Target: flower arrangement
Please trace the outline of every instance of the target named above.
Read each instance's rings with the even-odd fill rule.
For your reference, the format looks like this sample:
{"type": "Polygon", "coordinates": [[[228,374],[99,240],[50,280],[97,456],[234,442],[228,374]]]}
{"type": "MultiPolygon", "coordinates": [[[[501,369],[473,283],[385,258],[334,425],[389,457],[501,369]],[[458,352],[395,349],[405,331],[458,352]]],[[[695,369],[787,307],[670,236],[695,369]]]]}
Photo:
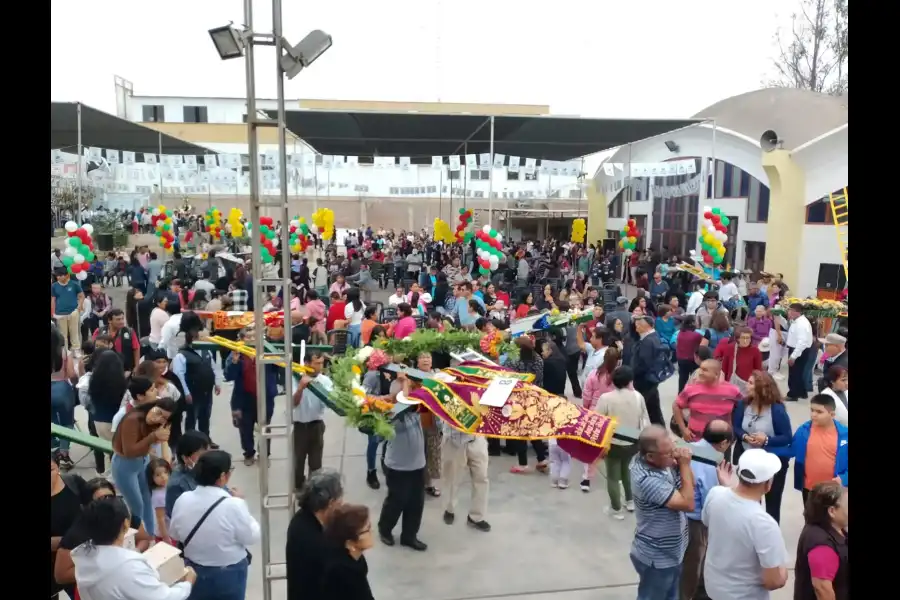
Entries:
{"type": "Polygon", "coordinates": [[[825,299],[803,298],[788,297],[781,300],[778,306],[772,308],[773,314],[785,315],[789,307],[793,304],[798,304],[802,305],[804,314],[809,317],[820,318],[832,318],[838,316],[847,316],[848,306],[844,303],[837,300],[825,299]]]}
{"type": "MultiPolygon", "coordinates": [[[[405,359],[413,359],[421,353],[426,352],[453,352],[460,351],[470,348],[480,348],[484,334],[478,331],[472,331],[449,328],[443,332],[433,329],[422,329],[401,340],[393,339],[385,339],[375,342],[376,346],[385,351],[388,355],[393,356],[395,361],[405,359]]],[[[517,357],[518,351],[514,344],[510,343],[505,338],[499,345],[497,349],[499,353],[517,357]]]]}
{"type": "Polygon", "coordinates": [[[479,344],[482,353],[489,357],[495,359],[500,357],[500,349],[504,341],[504,337],[501,331],[496,330],[481,338],[479,344]]]}

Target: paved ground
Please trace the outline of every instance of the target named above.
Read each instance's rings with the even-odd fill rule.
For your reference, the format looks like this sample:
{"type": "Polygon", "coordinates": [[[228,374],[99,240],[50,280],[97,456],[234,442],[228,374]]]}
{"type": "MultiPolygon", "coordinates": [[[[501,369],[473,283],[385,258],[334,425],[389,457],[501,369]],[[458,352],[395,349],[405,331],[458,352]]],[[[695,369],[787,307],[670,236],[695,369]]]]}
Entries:
{"type": "MultiPolygon", "coordinates": [[[[367,554],[374,598],[400,600],[479,600],[516,598],[520,600],[633,600],[637,579],[628,556],[634,528],[633,515],[620,522],[609,519],[601,512],[608,502],[602,468],[589,495],[575,487],[562,491],[551,488],[547,476],[537,474],[511,475],[514,457],[491,458],[489,520],[494,530],[486,534],[467,528],[463,518],[451,527],[442,523],[442,499],[428,498],[420,538],[430,545],[427,552],[419,553],[398,546],[390,549],[379,544],[367,554]]],[[[354,429],[345,429],[337,416],[328,413],[324,464],[345,474],[346,501],[368,504],[376,520],[386,491],[373,491],[365,485],[365,437],[354,429]]],[[[239,458],[241,454],[237,431],[232,427],[228,405],[231,389],[227,384],[213,406],[212,437],[226,450],[239,458]]],[[[788,488],[784,494],[782,527],[790,557],[794,556],[803,518],[800,493],[788,488]]],[[[243,491],[253,515],[260,513],[258,469],[238,462],[231,482],[243,491]]],[[[283,560],[286,529],[289,521],[286,511],[273,511],[268,538],[275,561],[283,560]]],[[[290,478],[280,457],[286,456],[287,443],[275,441],[272,448],[273,458],[270,479],[274,493],[287,491],[290,478]]],[[[260,559],[252,565],[247,600],[263,599],[260,559]]],[[[674,377],[662,386],[661,395],[667,419],[678,387],[674,377]]],[[[789,404],[789,411],[795,427],[809,418],[806,402],[789,404]]],[[[94,477],[91,457],[81,462],[78,470],[84,477],[94,477]]],[[[275,422],[285,422],[284,398],[277,398],[275,422]]],[[[777,600],[792,598],[792,579],[787,587],[772,595],[777,600]]],[[[466,515],[468,487],[464,485],[457,514],[466,515]]],[[[274,584],[274,599],[285,598],[284,582],[274,584]]],[[[86,416],[79,407],[77,417],[86,430],[86,416]]],[[[73,459],[81,458],[83,451],[73,447],[73,459]]],[[[120,303],[124,292],[116,290],[114,302],[120,303]]],[[[253,548],[254,556],[260,557],[259,548],[253,548]]]]}

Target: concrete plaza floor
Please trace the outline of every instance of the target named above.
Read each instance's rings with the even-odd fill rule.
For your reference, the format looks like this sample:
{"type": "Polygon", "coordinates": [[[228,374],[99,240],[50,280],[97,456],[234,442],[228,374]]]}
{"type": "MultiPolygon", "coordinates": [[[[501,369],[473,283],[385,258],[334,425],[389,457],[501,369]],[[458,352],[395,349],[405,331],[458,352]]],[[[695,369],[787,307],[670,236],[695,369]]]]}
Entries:
{"type": "MultiPolygon", "coordinates": [[[[506,456],[490,459],[490,497],[487,518],[493,529],[486,534],[465,525],[469,491],[468,483],[464,483],[455,512],[460,516],[452,527],[442,523],[443,498],[427,498],[420,538],[430,546],[425,553],[399,547],[387,548],[379,543],[367,554],[371,586],[376,599],[409,600],[484,600],[490,599],[547,600],[629,600],[635,598],[637,578],[628,556],[634,529],[634,516],[629,514],[624,521],[614,521],[602,513],[608,503],[602,466],[588,495],[578,489],[581,465],[574,463],[572,477],[574,486],[562,491],[551,488],[548,477],[540,474],[514,475],[508,472],[516,459],[506,456]]],[[[345,481],[345,501],[368,505],[376,521],[386,490],[373,491],[366,486],[365,437],[354,429],[345,429],[339,416],[328,413],[324,465],[342,471],[345,481]]],[[[211,430],[213,439],[235,457],[236,468],[231,480],[244,494],[252,514],[260,515],[259,468],[243,466],[237,430],[232,426],[229,405],[231,386],[226,385],[214,405],[211,430]]],[[[793,567],[797,541],[802,525],[802,502],[789,474],[783,501],[782,528],[789,554],[789,565],[793,567]]],[[[273,441],[270,475],[270,493],[285,493],[292,481],[283,461],[289,446],[282,440],[273,441]]],[[[270,530],[263,535],[272,548],[274,562],[282,561],[289,517],[286,511],[271,511],[270,530]]],[[[247,600],[260,600],[263,596],[261,550],[255,547],[247,600]]],[[[660,393],[667,420],[678,388],[675,377],[664,383],[660,393]]],[[[787,405],[794,428],[808,419],[808,404],[803,401],[787,405]]],[[[95,476],[92,458],[84,457],[76,471],[86,478],[95,476]]],[[[792,597],[792,577],[785,588],[772,594],[772,599],[785,600],[792,597]]],[[[275,423],[285,422],[284,397],[277,398],[275,423]]],[[[286,598],[284,581],[274,583],[274,599],[286,598]]],[[[79,406],[76,417],[86,431],[86,415],[79,406]]],[[[71,454],[76,461],[87,452],[74,446],[71,454]]]]}

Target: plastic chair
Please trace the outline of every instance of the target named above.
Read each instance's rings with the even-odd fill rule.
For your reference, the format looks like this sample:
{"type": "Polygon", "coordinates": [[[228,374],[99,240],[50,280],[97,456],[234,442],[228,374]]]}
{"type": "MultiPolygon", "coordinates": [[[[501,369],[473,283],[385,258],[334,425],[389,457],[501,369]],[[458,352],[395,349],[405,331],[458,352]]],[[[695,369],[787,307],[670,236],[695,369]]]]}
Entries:
{"type": "Polygon", "coordinates": [[[326,337],[329,343],[332,347],[332,355],[341,355],[345,354],[348,347],[349,335],[349,330],[345,329],[334,329],[326,332],[326,337]]]}

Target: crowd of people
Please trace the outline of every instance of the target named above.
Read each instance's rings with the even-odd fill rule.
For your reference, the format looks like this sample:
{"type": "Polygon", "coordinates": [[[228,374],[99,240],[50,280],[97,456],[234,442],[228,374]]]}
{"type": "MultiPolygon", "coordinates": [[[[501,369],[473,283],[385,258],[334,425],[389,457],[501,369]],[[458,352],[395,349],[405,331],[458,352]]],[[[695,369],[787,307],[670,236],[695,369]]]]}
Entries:
{"type": "MultiPolygon", "coordinates": [[[[508,243],[500,269],[485,277],[478,271],[474,246],[431,241],[427,232],[396,232],[363,227],[331,240],[315,239],[308,252],[291,256],[290,334],[295,341],[364,347],[383,337],[405,338],[418,329],[467,328],[489,333],[546,311],[592,310],[590,323],[515,338],[519,355],[504,366],[535,375],[535,384],[642,432],[636,444],[616,440],[605,458],[607,514],[615,522],[634,512],[636,530],[630,555],[639,579],[638,600],[762,598],[786,584],[788,556],[778,523],[788,468],[793,459],[794,487],[803,498],[806,522],[796,556],[795,598],[848,598],[847,517],[848,455],[848,358],[846,329],[820,338],[801,305],[790,305],[784,318],[774,310],[788,289],[778,276],[748,283],[742,273],[724,273],[716,291],[675,267],[679,259],[656,251],[620,255],[596,246],[549,241],[508,243]],[[671,422],[664,421],[658,386],[677,372],[678,388],[671,422]],[[784,403],[808,398],[811,418],[794,430],[784,403]],[[691,448],[713,448],[727,458],[719,467],[691,460],[691,448]],[[628,300],[619,284],[625,280],[638,283],[636,297],[628,300]],[[783,363],[788,365],[787,397],[778,389],[783,363]],[[393,290],[386,304],[372,301],[374,291],[393,290]],[[677,448],[672,433],[689,444],[677,448]]],[[[256,297],[248,264],[222,259],[222,247],[201,238],[196,258],[135,248],[127,258],[114,252],[114,272],[128,288],[124,309],[114,306],[104,286],[120,282],[102,270],[77,283],[51,254],[51,422],[73,428],[77,402],[86,408],[90,433],[113,444],[110,469],[102,452],[94,453],[98,477],[86,481],[72,473],[67,439],[51,439],[51,595],[62,591],[86,599],[244,599],[251,548],[263,534],[239,492],[229,484],[233,458],[210,439],[210,417],[225,380],[233,383],[229,408],[247,467],[259,460],[254,425],[270,418],[280,387],[277,369],[267,365],[265,381],[256,381],[253,358],[223,351],[218,357],[193,345],[208,333],[249,341],[262,331],[214,331],[213,323],[194,311],[253,310],[256,297]],[[180,583],[165,585],[137,557],[155,541],[180,542],[188,569],[180,583]],[[267,415],[256,415],[256,386],[266,385],[267,415]],[[133,537],[135,551],[122,548],[133,537]]],[[[330,392],[326,355],[314,350],[306,357],[311,373],[301,379],[292,397],[294,485],[298,506],[287,535],[288,598],[372,598],[364,555],[377,538],[385,546],[398,544],[422,552],[429,548],[418,536],[427,497],[440,498],[446,525],[455,524],[463,470],[472,481],[465,525],[488,533],[489,460],[504,455],[516,456],[511,473],[530,473],[528,442],[467,435],[414,408],[394,419],[395,436],[390,442],[368,434],[366,484],[379,491],[379,463],[387,490],[377,521],[366,507],[344,503],[341,475],[322,470],[326,408],[310,384],[330,392]]],[[[396,358],[376,349],[369,357],[363,383],[367,393],[391,404],[420,385],[402,374],[391,380],[381,370],[396,358]]],[[[535,471],[547,474],[554,489],[569,488],[574,461],[553,441],[534,440],[535,471]]],[[[449,355],[427,353],[395,359],[429,374],[450,365],[449,355]]],[[[596,465],[583,465],[579,488],[590,493],[596,465]]],[[[266,310],[284,309],[284,299],[274,293],[265,296],[266,310]]],[[[202,233],[202,221],[187,215],[186,224],[202,233]]]]}

